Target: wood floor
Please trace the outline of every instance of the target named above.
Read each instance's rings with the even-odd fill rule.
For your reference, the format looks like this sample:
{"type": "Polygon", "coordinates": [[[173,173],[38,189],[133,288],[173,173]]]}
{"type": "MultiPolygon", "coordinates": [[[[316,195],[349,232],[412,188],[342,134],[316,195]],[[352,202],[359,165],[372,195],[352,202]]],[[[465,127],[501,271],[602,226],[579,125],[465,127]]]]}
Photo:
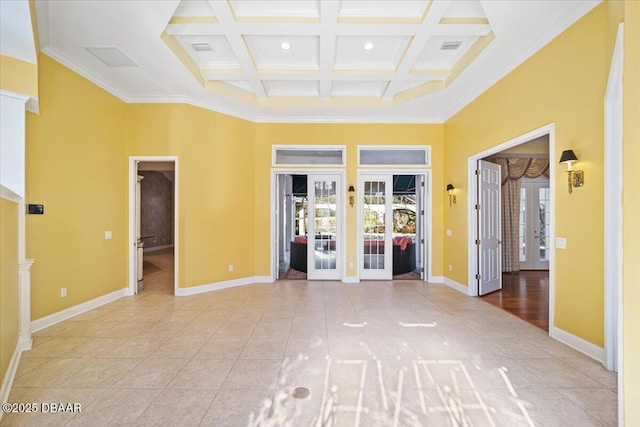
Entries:
{"type": "Polygon", "coordinates": [[[167,295],[165,294],[174,295],[174,248],[161,249],[163,250],[147,252],[143,254],[143,278],[144,288],[141,292],[148,293],[160,294],[167,295]]]}
{"type": "Polygon", "coordinates": [[[503,289],[481,297],[482,300],[506,311],[527,322],[547,331],[549,330],[549,271],[521,271],[512,273],[503,273],[503,289]]]}

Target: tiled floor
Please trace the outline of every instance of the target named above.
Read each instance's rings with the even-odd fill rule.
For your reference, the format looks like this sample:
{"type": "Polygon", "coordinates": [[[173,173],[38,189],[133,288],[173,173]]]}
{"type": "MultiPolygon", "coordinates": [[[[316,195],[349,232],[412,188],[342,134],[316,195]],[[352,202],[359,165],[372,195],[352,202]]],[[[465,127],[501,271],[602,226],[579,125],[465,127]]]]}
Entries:
{"type": "Polygon", "coordinates": [[[539,426],[616,426],[616,377],[590,359],[552,339],[541,330],[475,298],[467,297],[445,286],[410,281],[345,284],[334,282],[281,281],[274,284],[259,284],[187,297],[173,297],[170,288],[148,278],[140,295],[119,300],[34,334],[34,349],[23,354],[9,402],[81,403],[81,413],[4,414],[1,425],[54,425],[87,426],[117,425],[226,426],[441,426],[453,425],[539,426]],[[305,387],[311,392],[306,399],[294,399],[290,393],[297,387],[305,387]]]}

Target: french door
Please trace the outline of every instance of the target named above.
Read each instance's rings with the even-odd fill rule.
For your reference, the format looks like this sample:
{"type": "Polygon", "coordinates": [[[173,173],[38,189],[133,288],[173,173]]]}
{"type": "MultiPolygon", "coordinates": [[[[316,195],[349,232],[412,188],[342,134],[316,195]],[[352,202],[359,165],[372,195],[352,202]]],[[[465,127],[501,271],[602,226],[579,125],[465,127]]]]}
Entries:
{"type": "Polygon", "coordinates": [[[359,193],[362,197],[360,202],[361,210],[360,214],[362,229],[359,253],[361,257],[360,279],[372,279],[391,280],[393,273],[392,233],[393,229],[393,186],[392,175],[386,175],[362,175],[359,193]]]}
{"type": "Polygon", "coordinates": [[[520,214],[519,253],[521,270],[549,270],[550,221],[550,190],[548,180],[544,182],[536,181],[527,181],[524,177],[521,181],[520,214]]]}
{"type": "Polygon", "coordinates": [[[308,224],[307,264],[307,280],[340,280],[342,249],[341,217],[342,207],[342,184],[340,175],[331,175],[309,174],[307,178],[309,219],[308,224]]]}

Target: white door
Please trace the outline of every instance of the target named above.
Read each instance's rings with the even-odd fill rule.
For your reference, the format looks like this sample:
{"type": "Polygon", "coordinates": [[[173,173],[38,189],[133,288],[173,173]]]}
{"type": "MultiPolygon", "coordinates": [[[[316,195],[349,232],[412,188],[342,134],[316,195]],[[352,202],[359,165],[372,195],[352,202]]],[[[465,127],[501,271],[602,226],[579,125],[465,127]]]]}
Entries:
{"type": "Polygon", "coordinates": [[[479,296],[498,290],[502,288],[501,246],[501,215],[500,211],[501,201],[501,170],[500,165],[480,160],[479,164],[478,187],[478,244],[478,263],[479,269],[478,276],[479,296]]]}
{"type": "Polygon", "coordinates": [[[393,228],[393,186],[392,175],[361,175],[359,193],[362,197],[360,203],[360,218],[363,229],[361,234],[362,238],[359,247],[360,259],[360,279],[370,279],[391,280],[393,272],[392,232],[393,228]]]}
{"type": "Polygon", "coordinates": [[[550,221],[550,192],[548,180],[544,182],[536,181],[527,181],[524,177],[521,181],[520,208],[520,224],[519,241],[520,247],[519,254],[521,270],[549,270],[550,221]]]}
{"type": "Polygon", "coordinates": [[[307,276],[308,280],[340,280],[341,264],[341,225],[342,187],[340,175],[308,175],[307,179],[309,219],[308,223],[307,276]]]}

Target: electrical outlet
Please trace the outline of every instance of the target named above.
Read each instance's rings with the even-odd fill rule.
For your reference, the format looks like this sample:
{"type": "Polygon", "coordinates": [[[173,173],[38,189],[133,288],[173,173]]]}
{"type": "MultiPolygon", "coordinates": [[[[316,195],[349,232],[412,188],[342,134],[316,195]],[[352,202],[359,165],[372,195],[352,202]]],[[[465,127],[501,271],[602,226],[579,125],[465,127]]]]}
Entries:
{"type": "Polygon", "coordinates": [[[105,231],[104,236],[105,234],[105,239],[112,239],[112,231],[105,231]]]}
{"type": "Polygon", "coordinates": [[[228,271],[231,272],[233,271],[234,267],[231,263],[229,266],[228,264],[228,271]]]}
{"type": "Polygon", "coordinates": [[[447,229],[446,231],[446,235],[448,236],[452,236],[452,231],[451,229],[447,229]]]}
{"type": "Polygon", "coordinates": [[[566,238],[558,237],[556,239],[556,248],[561,249],[566,249],[567,245],[567,240],[566,238]]]}
{"type": "Polygon", "coordinates": [[[67,289],[65,288],[61,288],[60,292],[60,296],[62,297],[66,297],[67,293],[67,289]]]}
{"type": "Polygon", "coordinates": [[[451,271],[452,271],[452,265],[448,265],[448,270],[451,271]]]}

